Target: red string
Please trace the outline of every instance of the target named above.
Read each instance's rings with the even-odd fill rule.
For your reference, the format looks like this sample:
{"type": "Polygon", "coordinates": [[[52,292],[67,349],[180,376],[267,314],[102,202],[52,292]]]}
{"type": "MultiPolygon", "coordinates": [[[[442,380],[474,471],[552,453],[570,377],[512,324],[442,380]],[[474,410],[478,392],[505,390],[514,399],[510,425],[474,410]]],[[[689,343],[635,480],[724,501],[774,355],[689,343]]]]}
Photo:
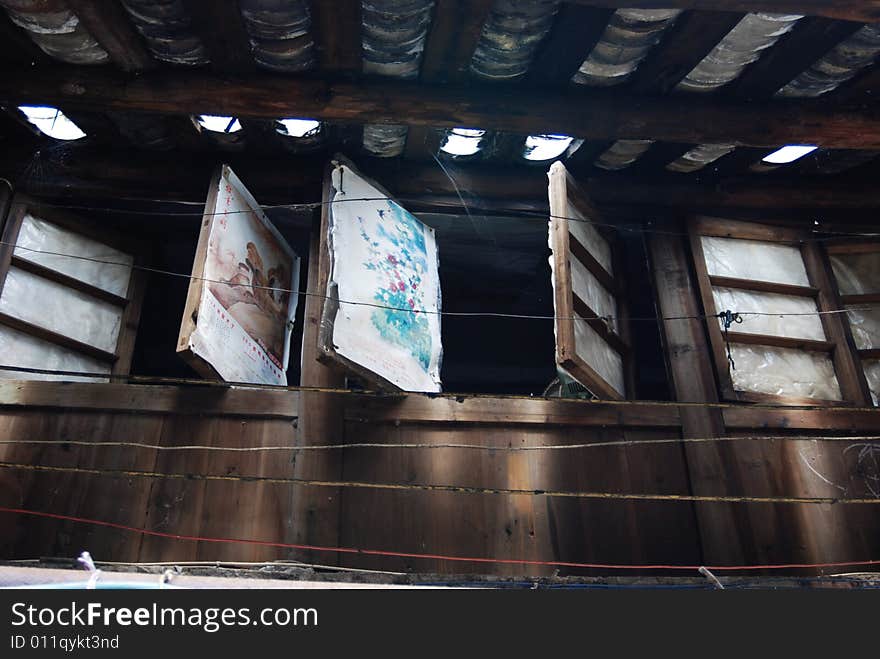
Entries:
{"type": "Polygon", "coordinates": [[[17,508],[0,507],[0,512],[62,520],[111,528],[157,537],[187,541],[229,544],[241,544],[322,552],[353,554],[405,558],[429,559],[462,562],[527,565],[616,570],[662,570],[695,571],[702,567],[715,571],[728,571],[829,568],[880,565],[880,560],[873,560],[821,563],[802,563],[728,566],[607,564],[480,557],[466,557],[437,554],[415,553],[369,549],[319,546],[276,542],[251,539],[217,538],[176,534],[134,527],[122,524],[79,517],[17,508]]]}

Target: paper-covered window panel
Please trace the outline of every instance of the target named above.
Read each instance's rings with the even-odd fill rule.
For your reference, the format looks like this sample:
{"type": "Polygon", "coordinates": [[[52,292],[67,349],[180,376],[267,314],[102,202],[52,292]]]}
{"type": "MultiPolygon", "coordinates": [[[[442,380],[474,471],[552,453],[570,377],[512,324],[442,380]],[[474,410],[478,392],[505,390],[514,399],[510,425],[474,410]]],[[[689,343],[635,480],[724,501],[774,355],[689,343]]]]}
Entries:
{"type": "Polygon", "coordinates": [[[95,298],[91,296],[12,266],[7,274],[0,299],[0,312],[95,347],[110,353],[115,351],[121,326],[122,312],[121,308],[95,298]]]}
{"type": "MultiPolygon", "coordinates": [[[[93,374],[110,374],[112,368],[109,364],[91,358],[87,356],[29,335],[4,325],[0,325],[0,353],[4,354],[3,361],[5,365],[20,368],[53,371],[79,372],[93,374]]],[[[101,378],[7,370],[0,370],[0,379],[99,382],[105,382],[109,379],[101,378]]]]}
{"type": "Polygon", "coordinates": [[[622,356],[612,348],[608,344],[585,320],[576,315],[574,322],[574,331],[576,355],[586,363],[616,391],[622,397],[626,395],[625,387],[624,366],[622,356]]]}
{"type": "Polygon", "coordinates": [[[16,257],[42,266],[89,284],[120,297],[125,297],[128,291],[134,259],[131,255],[27,213],[23,217],[14,253],[16,257]]]}
{"type": "Polygon", "coordinates": [[[847,308],[847,316],[854,341],[857,349],[866,350],[880,348],[880,307],[852,306],[847,308]]]}
{"type": "Polygon", "coordinates": [[[823,341],[826,337],[815,300],[811,298],[720,287],[712,289],[716,310],[731,310],[742,314],[743,322],[734,326],[736,332],[823,341]],[[749,312],[756,312],[763,315],[753,315],[749,312]]]}
{"type": "Polygon", "coordinates": [[[614,297],[582,263],[573,257],[569,262],[572,284],[572,290],[573,294],[587,304],[594,313],[601,318],[608,319],[607,324],[612,331],[617,331],[617,303],[614,297]]]}
{"type": "Polygon", "coordinates": [[[826,401],[840,401],[842,396],[832,360],[827,354],[786,348],[732,343],[729,348],[735,365],[730,371],[735,390],[795,398],[808,398],[826,401]]]}
{"type": "Polygon", "coordinates": [[[863,295],[880,293],[880,251],[868,253],[832,254],[830,260],[840,294],[845,296],[852,295],[863,295]]]}
{"type": "Polygon", "coordinates": [[[602,236],[593,224],[598,219],[589,217],[577,209],[575,205],[570,202],[566,206],[565,217],[569,232],[610,275],[614,275],[612,249],[607,239],[602,236]]]}
{"type": "Polygon", "coordinates": [[[795,246],[754,240],[709,236],[700,237],[707,270],[710,276],[716,276],[802,286],[811,286],[800,249],[795,246]]]}
{"type": "Polygon", "coordinates": [[[873,402],[876,405],[880,404],[880,360],[865,360],[862,364],[873,402]]]}

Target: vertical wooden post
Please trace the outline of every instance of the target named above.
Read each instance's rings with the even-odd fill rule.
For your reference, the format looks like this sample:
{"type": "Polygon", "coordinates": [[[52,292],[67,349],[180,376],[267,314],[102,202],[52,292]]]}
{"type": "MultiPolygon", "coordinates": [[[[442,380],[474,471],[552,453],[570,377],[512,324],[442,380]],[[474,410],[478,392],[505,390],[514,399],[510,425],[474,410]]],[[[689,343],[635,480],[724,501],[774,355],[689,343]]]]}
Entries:
{"type": "MultiPolygon", "coordinates": [[[[309,252],[307,291],[310,295],[305,296],[304,326],[302,352],[301,385],[306,387],[341,388],[345,383],[344,375],[334,366],[319,362],[319,333],[324,301],[330,266],[327,232],[332,192],[329,167],[325,175],[320,222],[314,222],[309,252]]],[[[339,540],[340,489],[316,488],[293,486],[291,492],[289,515],[286,526],[287,542],[302,544],[336,547],[339,540]]],[[[343,401],[341,396],[319,392],[302,392],[296,440],[298,445],[341,444],[344,438],[343,401]]],[[[340,480],[342,472],[342,451],[305,451],[294,455],[294,478],[340,480]]],[[[297,557],[310,562],[336,563],[336,555],[326,553],[300,552],[297,557]]]]}
{"type": "MultiPolygon", "coordinates": [[[[676,398],[679,402],[718,402],[718,395],[709,349],[701,319],[662,321],[661,332],[676,398]]],[[[649,249],[654,277],[659,315],[664,318],[700,315],[701,310],[697,301],[698,292],[689,274],[689,256],[679,236],[658,233],[649,236],[649,249]]],[[[740,535],[733,504],[699,504],[695,505],[704,561],[709,564],[743,564],[743,539],[740,535]]],[[[726,494],[730,492],[727,470],[728,464],[720,444],[686,444],[684,449],[693,494],[726,494]]],[[[717,408],[681,407],[683,438],[724,436],[725,430],[721,410],[717,408]]]]}

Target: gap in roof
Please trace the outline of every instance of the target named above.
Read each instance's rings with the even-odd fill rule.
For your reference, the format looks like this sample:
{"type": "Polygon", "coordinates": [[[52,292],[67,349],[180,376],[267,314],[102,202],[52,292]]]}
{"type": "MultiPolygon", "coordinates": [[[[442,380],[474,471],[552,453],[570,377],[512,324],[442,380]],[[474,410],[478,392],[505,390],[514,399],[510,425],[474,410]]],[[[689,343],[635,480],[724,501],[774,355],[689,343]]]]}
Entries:
{"type": "Polygon", "coordinates": [[[773,164],[785,164],[793,162],[803,157],[816,150],[818,147],[814,145],[786,145],[763,158],[762,162],[773,164]]]}
{"type": "Polygon", "coordinates": [[[549,135],[531,135],[526,138],[523,156],[526,160],[535,161],[544,161],[559,157],[566,151],[573,141],[572,137],[564,135],[547,134],[549,135]]]}
{"type": "Polygon", "coordinates": [[[86,135],[77,125],[56,108],[49,106],[19,106],[19,110],[26,116],[29,122],[35,126],[44,134],[51,138],[70,141],[82,138],[86,135]]]}
{"type": "Polygon", "coordinates": [[[277,132],[283,135],[298,138],[311,136],[317,133],[321,127],[321,122],[313,119],[293,118],[285,118],[277,120],[278,125],[277,132]]]}
{"type": "Polygon", "coordinates": [[[227,116],[207,115],[199,115],[197,121],[201,127],[209,131],[221,133],[234,133],[240,131],[242,127],[238,119],[234,117],[227,116]]]}
{"type": "Polygon", "coordinates": [[[480,149],[485,130],[468,128],[453,128],[448,132],[444,141],[440,148],[445,153],[455,156],[468,156],[476,154],[480,149]]]}

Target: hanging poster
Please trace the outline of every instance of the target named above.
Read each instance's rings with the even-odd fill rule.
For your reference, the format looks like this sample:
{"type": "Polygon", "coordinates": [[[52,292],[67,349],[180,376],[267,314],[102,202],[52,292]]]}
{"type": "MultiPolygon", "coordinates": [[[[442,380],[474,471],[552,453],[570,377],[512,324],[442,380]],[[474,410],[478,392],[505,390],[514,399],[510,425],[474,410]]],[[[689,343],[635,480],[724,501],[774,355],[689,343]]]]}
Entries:
{"type": "Polygon", "coordinates": [[[442,350],[440,327],[441,296],[438,269],[438,254],[434,231],[389,197],[377,186],[366,180],[347,164],[336,164],[332,171],[332,194],[327,223],[330,270],[322,327],[322,347],[325,353],[374,384],[389,389],[436,392],[441,390],[440,373],[442,350]]]}
{"type": "Polygon", "coordinates": [[[285,385],[292,326],[297,304],[300,263],[299,258],[262,211],[256,201],[228,166],[224,165],[212,181],[205,209],[177,350],[200,374],[233,382],[285,385]]]}

